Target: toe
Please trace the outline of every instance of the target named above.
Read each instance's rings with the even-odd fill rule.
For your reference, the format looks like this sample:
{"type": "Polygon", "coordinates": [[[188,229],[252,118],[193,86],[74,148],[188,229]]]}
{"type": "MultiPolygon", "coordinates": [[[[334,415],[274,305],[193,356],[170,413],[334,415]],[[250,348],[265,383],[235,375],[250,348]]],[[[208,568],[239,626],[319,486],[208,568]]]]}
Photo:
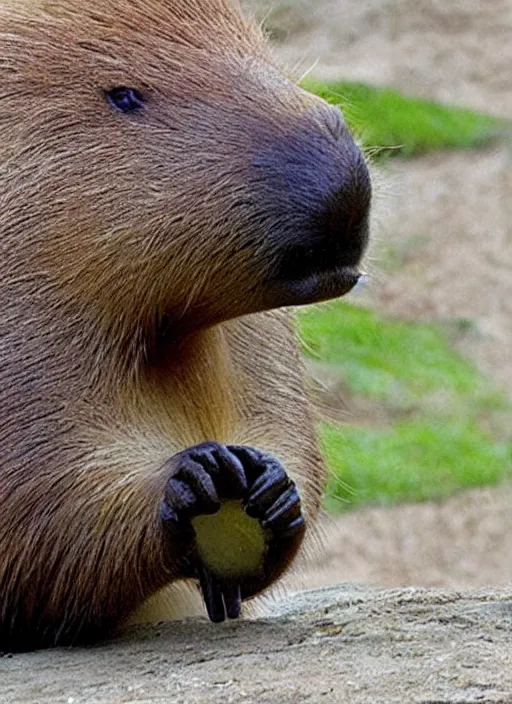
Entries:
{"type": "Polygon", "coordinates": [[[210,571],[203,563],[199,563],[197,570],[197,577],[198,575],[201,590],[209,618],[212,622],[217,623],[223,622],[226,618],[226,611],[223,596],[219,582],[210,571]]]}
{"type": "Polygon", "coordinates": [[[269,528],[275,532],[283,530],[293,521],[300,516],[300,499],[295,485],[291,485],[286,491],[282,493],[270,508],[262,521],[263,528],[269,528]]]}

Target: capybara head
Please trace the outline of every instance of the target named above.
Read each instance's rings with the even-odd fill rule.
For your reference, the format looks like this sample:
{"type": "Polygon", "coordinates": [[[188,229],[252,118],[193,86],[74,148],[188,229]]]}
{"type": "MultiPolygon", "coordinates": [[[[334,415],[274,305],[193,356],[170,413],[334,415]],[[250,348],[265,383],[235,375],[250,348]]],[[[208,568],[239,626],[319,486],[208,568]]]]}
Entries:
{"type": "Polygon", "coordinates": [[[37,272],[48,300],[101,323],[120,318],[139,327],[158,325],[165,316],[168,325],[190,330],[267,308],[311,302],[343,294],[358,281],[357,266],[366,245],[371,188],[367,168],[338,111],[293,84],[271,62],[260,34],[243,19],[238,7],[227,0],[7,0],[0,3],[1,139],[3,243],[7,252],[7,275],[14,278],[37,272]]]}

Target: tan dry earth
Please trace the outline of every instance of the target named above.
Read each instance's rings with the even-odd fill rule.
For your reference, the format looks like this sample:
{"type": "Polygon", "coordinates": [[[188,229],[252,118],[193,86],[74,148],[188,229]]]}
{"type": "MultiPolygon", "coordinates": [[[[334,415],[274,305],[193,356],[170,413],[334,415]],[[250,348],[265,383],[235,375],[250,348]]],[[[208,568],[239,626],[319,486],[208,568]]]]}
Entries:
{"type": "Polygon", "coordinates": [[[406,93],[467,106],[508,117],[512,117],[512,3],[507,0],[241,0],[261,18],[268,17],[266,24],[277,39],[275,51],[278,60],[299,75],[311,70],[317,78],[337,80],[341,77],[394,87],[406,93]]]}
{"type": "MultiPolygon", "coordinates": [[[[501,488],[463,494],[444,503],[358,511],[326,524],[325,554],[319,554],[302,577],[289,580],[289,584],[310,586],[355,581],[390,586],[412,584],[451,588],[449,592],[414,590],[384,592],[342,588],[288,598],[269,607],[272,619],[213,626],[201,620],[133,631],[129,638],[86,650],[44,652],[0,658],[0,704],[81,704],[243,702],[274,703],[317,702],[446,704],[488,702],[512,703],[512,564],[510,544],[511,490],[501,488]],[[492,584],[500,589],[461,594],[452,590],[492,584]]],[[[373,287],[361,295],[384,312],[413,318],[468,319],[475,322],[462,342],[464,350],[511,392],[512,311],[510,146],[480,152],[437,154],[390,166],[377,210],[375,231],[381,244],[374,250],[373,287]],[[378,270],[390,246],[401,263],[391,274],[378,270]]],[[[347,77],[394,85],[403,91],[486,109],[501,115],[512,115],[512,4],[510,0],[299,0],[280,16],[293,29],[276,54],[289,65],[308,69],[318,60],[314,73],[321,77],[347,77]]]]}
{"type": "Polygon", "coordinates": [[[316,588],[348,581],[383,587],[403,587],[411,585],[456,589],[512,586],[512,485],[475,491],[467,491],[443,502],[405,505],[392,508],[368,508],[355,511],[338,518],[327,518],[324,523],[325,539],[325,550],[310,562],[304,576],[294,578],[294,585],[307,588],[316,588]]]}

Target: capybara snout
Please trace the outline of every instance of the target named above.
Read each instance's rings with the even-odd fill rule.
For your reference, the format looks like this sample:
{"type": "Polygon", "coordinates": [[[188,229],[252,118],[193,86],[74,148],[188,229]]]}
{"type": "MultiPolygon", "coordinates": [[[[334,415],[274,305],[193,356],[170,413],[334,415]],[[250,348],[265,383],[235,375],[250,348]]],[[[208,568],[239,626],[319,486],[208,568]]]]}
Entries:
{"type": "Polygon", "coordinates": [[[355,284],[359,277],[357,269],[368,243],[369,215],[371,200],[371,184],[368,169],[363,156],[345,125],[338,109],[323,107],[314,111],[315,119],[307,114],[300,117],[289,131],[274,143],[267,144],[254,161],[255,170],[260,172],[261,220],[267,224],[269,245],[273,256],[271,287],[275,296],[284,295],[281,305],[307,303],[343,294],[355,284]],[[299,285],[306,280],[311,284],[305,288],[299,285]],[[335,276],[339,274],[339,289],[335,284],[335,276]],[[330,285],[324,287],[328,276],[330,285]]]}

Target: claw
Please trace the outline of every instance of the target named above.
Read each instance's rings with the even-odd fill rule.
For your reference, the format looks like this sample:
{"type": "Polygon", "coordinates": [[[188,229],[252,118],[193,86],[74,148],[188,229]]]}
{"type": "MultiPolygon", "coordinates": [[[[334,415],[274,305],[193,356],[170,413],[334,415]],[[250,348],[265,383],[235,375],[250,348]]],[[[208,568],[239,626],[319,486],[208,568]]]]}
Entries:
{"type": "Polygon", "coordinates": [[[251,492],[245,503],[246,514],[253,518],[262,518],[265,513],[286,489],[290,485],[290,481],[283,467],[276,458],[253,448],[242,446],[228,446],[229,452],[240,458],[244,465],[246,475],[252,481],[251,492]]]}
{"type": "Polygon", "coordinates": [[[215,458],[223,471],[220,474],[219,478],[223,486],[223,492],[226,498],[237,498],[245,496],[248,488],[246,475],[243,464],[237,456],[230,452],[228,448],[218,445],[213,454],[215,458]]]}
{"type": "Polygon", "coordinates": [[[168,502],[163,501],[160,507],[160,517],[162,521],[167,522],[171,522],[178,523],[178,514],[168,502]]]}
{"type": "Polygon", "coordinates": [[[271,507],[261,524],[265,528],[269,528],[275,531],[280,531],[286,528],[287,524],[294,519],[300,514],[300,499],[296,488],[293,483],[285,492],[281,494],[271,507]]]}
{"type": "Polygon", "coordinates": [[[197,567],[197,575],[204,600],[210,620],[215,623],[223,622],[226,618],[235,619],[239,617],[241,609],[241,586],[237,583],[223,582],[214,576],[210,571],[203,563],[199,563],[197,567]]]}
{"type": "Polygon", "coordinates": [[[241,588],[240,584],[226,584],[224,587],[224,601],[227,615],[229,619],[236,619],[240,616],[242,599],[241,596],[241,588]]]}
{"type": "Polygon", "coordinates": [[[266,473],[254,484],[252,492],[246,504],[246,511],[249,516],[256,518],[261,517],[274,503],[288,486],[290,482],[289,478],[284,474],[283,475],[272,472],[270,475],[266,473]]]}
{"type": "Polygon", "coordinates": [[[278,460],[273,456],[251,447],[243,446],[229,445],[227,448],[231,454],[235,455],[242,463],[249,485],[253,485],[262,476],[262,467],[265,467],[265,472],[274,471],[284,472],[284,471],[278,460]]]}
{"type": "Polygon", "coordinates": [[[211,476],[205,470],[201,463],[193,460],[190,460],[184,464],[181,470],[182,482],[186,482],[195,495],[195,499],[200,501],[203,510],[210,505],[212,509],[218,510],[220,503],[216,488],[211,476]]]}
{"type": "Polygon", "coordinates": [[[185,546],[180,575],[197,578],[210,621],[217,623],[223,622],[226,618],[235,619],[240,615],[242,600],[254,596],[280,576],[299,546],[305,528],[298,491],[278,459],[271,455],[251,447],[241,446],[224,446],[214,442],[205,442],[182,452],[176,457],[168,480],[165,498],[160,508],[160,516],[173,530],[177,530],[185,546]],[[242,560],[239,578],[233,577],[233,572],[224,571],[222,558],[214,573],[208,563],[208,552],[202,554],[199,545],[203,548],[209,537],[216,541],[216,534],[202,534],[196,519],[203,514],[213,514],[221,510],[221,502],[227,503],[237,501],[238,512],[242,504],[247,515],[242,519],[252,524],[247,516],[260,522],[257,531],[261,544],[261,556],[257,556],[257,572],[252,572],[251,561],[249,567],[242,560]]]}
{"type": "Polygon", "coordinates": [[[289,523],[287,527],[283,530],[281,534],[283,538],[291,538],[303,532],[305,528],[305,522],[303,516],[299,516],[289,523]]]}
{"type": "Polygon", "coordinates": [[[200,562],[197,567],[197,577],[198,575],[201,590],[205,604],[210,620],[215,623],[219,623],[224,621],[226,617],[225,607],[222,595],[215,578],[206,566],[200,562]]]}

